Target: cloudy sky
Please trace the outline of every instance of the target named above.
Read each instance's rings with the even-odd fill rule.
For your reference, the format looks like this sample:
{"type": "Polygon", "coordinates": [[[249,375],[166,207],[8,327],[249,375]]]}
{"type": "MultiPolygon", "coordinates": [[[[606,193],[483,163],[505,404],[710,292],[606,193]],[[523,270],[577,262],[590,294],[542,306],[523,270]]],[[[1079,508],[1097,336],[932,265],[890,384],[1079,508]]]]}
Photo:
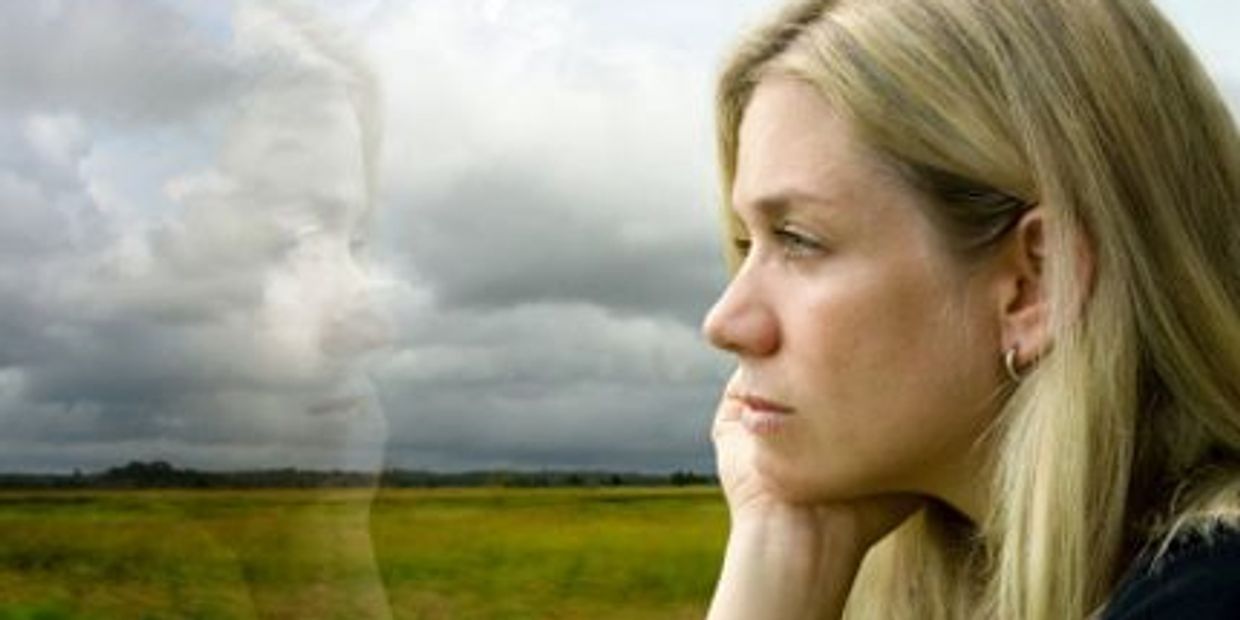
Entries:
{"type": "MultiPolygon", "coordinates": [[[[388,0],[319,2],[181,0],[64,0],[3,3],[0,13],[0,470],[96,469],[135,458],[160,458],[195,467],[604,467],[634,470],[712,469],[707,427],[728,364],[698,337],[697,322],[725,281],[715,236],[710,84],[728,39],[773,4],[768,0],[388,0]]],[[[1161,3],[1200,52],[1236,108],[1240,110],[1240,42],[1228,26],[1240,23],[1240,6],[1231,0],[1167,0],[1161,3]]]]}

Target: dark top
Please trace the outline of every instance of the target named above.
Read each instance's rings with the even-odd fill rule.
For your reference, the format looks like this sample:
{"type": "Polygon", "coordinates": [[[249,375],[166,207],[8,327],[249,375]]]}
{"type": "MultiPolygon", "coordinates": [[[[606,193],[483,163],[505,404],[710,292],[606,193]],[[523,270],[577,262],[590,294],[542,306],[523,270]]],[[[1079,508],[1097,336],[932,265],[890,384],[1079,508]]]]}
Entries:
{"type": "Polygon", "coordinates": [[[1167,553],[1155,564],[1150,563],[1151,553],[1142,554],[1121,580],[1110,605],[1100,620],[1153,620],[1176,619],[1211,620],[1240,620],[1240,530],[1215,530],[1209,543],[1198,534],[1179,536],[1171,545],[1167,553]]]}

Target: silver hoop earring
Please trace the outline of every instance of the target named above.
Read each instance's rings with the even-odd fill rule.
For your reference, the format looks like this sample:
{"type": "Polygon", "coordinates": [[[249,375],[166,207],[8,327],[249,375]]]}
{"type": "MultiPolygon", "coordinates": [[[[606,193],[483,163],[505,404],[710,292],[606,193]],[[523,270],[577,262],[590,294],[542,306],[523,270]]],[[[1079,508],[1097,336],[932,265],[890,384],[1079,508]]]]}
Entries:
{"type": "Polygon", "coordinates": [[[1018,348],[1019,347],[1013,346],[1004,353],[1004,365],[1009,378],[1016,383],[1020,383],[1023,378],[1016,367],[1016,356],[1018,348]]]}

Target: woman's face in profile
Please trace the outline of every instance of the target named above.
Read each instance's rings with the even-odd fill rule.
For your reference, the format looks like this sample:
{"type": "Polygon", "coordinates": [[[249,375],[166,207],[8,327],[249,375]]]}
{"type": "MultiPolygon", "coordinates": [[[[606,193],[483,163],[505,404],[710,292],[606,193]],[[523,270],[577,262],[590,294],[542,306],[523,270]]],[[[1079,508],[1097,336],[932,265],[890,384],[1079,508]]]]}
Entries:
{"type": "MultiPolygon", "coordinates": [[[[389,331],[373,295],[376,282],[354,255],[355,243],[364,235],[370,201],[367,164],[375,158],[366,139],[366,112],[354,84],[362,70],[339,60],[346,55],[309,35],[334,32],[332,22],[286,10],[282,5],[255,4],[238,7],[233,23],[233,46],[223,50],[245,72],[246,86],[225,110],[218,152],[210,168],[176,178],[175,200],[181,204],[179,223],[167,246],[220,248],[218,261],[246,274],[244,299],[235,303],[229,318],[211,326],[211,342],[186,350],[187,372],[195,372],[205,354],[227,351],[229,362],[221,372],[231,388],[192,422],[208,433],[233,433],[259,464],[375,471],[381,464],[386,422],[362,366],[368,352],[384,344],[389,331]]],[[[180,278],[192,282],[194,273],[180,278]]]]}
{"type": "Polygon", "coordinates": [[[809,84],[787,78],[767,78],[757,86],[741,125],[733,204],[746,255],[732,282],[706,318],[703,329],[713,344],[737,356],[739,371],[731,391],[746,403],[742,421],[756,435],[755,468],[783,493],[798,499],[838,499],[888,491],[912,491],[951,496],[953,480],[967,480],[971,447],[990,418],[990,398],[1000,384],[998,309],[985,289],[963,271],[943,249],[924,212],[924,199],[860,146],[848,128],[809,84]],[[763,408],[791,411],[790,415],[762,416],[763,408]]]}

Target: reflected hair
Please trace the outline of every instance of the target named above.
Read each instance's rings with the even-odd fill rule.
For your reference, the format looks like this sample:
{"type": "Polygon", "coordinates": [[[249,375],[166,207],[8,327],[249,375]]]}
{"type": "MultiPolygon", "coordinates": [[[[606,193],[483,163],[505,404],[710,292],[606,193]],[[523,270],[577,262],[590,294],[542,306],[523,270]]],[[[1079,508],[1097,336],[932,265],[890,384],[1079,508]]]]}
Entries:
{"type": "MultiPolygon", "coordinates": [[[[774,74],[804,80],[851,125],[863,143],[927,196],[927,214],[950,252],[965,267],[981,264],[1020,217],[1035,205],[1046,209],[1046,275],[1053,345],[1022,384],[1005,393],[986,438],[996,446],[989,480],[992,502],[984,521],[974,524],[942,505],[931,505],[869,552],[849,598],[846,618],[994,618],[1040,620],[1087,617],[1103,610],[1122,571],[1143,551],[1159,552],[1176,535],[1191,530],[1207,536],[1218,525],[1240,526],[1240,136],[1223,100],[1185,43],[1148,0],[805,0],[792,2],[741,41],[723,69],[717,92],[717,129],[723,188],[725,233],[733,237],[741,226],[727,203],[736,174],[739,126],[758,81],[774,74]],[[1093,273],[1082,273],[1082,252],[1092,256],[1093,273]]],[[[731,244],[724,244],[733,269],[741,261],[731,244]]]]}

